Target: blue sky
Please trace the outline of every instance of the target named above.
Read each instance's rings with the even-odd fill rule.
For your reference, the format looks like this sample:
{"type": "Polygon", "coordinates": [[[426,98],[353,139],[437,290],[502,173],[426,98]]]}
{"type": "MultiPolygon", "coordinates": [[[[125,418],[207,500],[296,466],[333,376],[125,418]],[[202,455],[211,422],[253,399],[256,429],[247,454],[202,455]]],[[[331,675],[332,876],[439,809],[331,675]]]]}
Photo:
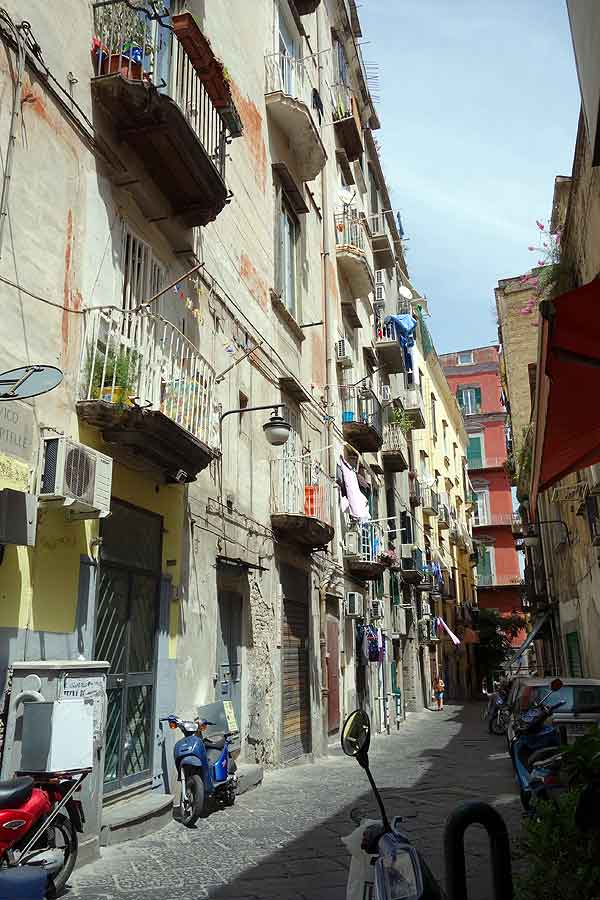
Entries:
{"type": "Polygon", "coordinates": [[[526,249],[537,240],[535,220],[549,218],[555,174],[570,175],[579,111],[579,94],[565,3],[561,0],[362,0],[359,11],[363,28],[362,49],[366,64],[377,63],[380,128],[378,134],[393,205],[400,210],[408,243],[407,262],[413,285],[429,299],[430,327],[439,353],[497,341],[493,292],[498,279],[523,273],[540,257],[526,249]]]}

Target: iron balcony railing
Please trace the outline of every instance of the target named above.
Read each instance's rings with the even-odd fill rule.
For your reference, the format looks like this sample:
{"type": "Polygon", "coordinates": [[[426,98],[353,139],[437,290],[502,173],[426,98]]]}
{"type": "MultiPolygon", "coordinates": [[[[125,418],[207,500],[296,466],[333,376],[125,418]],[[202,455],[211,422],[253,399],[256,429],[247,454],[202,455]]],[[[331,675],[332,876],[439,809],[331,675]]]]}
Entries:
{"type": "Polygon", "coordinates": [[[315,87],[305,60],[294,57],[287,54],[278,52],[265,56],[265,94],[280,92],[293,99],[303,102],[312,111],[312,101],[313,91],[315,87]]]}
{"type": "Polygon", "coordinates": [[[342,82],[337,82],[331,86],[331,96],[333,112],[333,121],[340,121],[354,115],[354,96],[350,87],[346,84],[342,82]]]}
{"type": "Polygon", "coordinates": [[[381,436],[383,432],[383,417],[381,403],[371,388],[362,388],[358,386],[341,386],[342,412],[342,423],[358,422],[372,427],[381,436]]]}
{"type": "Polygon", "coordinates": [[[333,481],[314,457],[308,455],[300,458],[281,457],[270,461],[270,491],[272,515],[294,515],[314,518],[329,525],[332,525],[332,501],[333,481]]]}
{"type": "Polygon", "coordinates": [[[111,308],[91,308],[85,312],[85,329],[79,383],[79,399],[104,401],[125,408],[131,405],[134,397],[137,405],[159,411],[211,448],[217,444],[213,416],[213,406],[215,374],[213,369],[191,341],[182,334],[171,322],[146,310],[128,311],[111,308]]]}
{"type": "Polygon", "coordinates": [[[392,245],[392,239],[389,228],[386,215],[383,211],[366,217],[366,225],[372,238],[387,237],[392,245]]]}
{"type": "Polygon", "coordinates": [[[402,392],[403,406],[406,411],[419,410],[424,414],[424,405],[421,387],[418,383],[405,386],[402,392]]]}
{"type": "Polygon", "coordinates": [[[204,85],[183,47],[170,29],[150,19],[140,10],[135,10],[122,0],[98,0],[93,3],[94,27],[93,52],[95,77],[118,73],[131,81],[142,81],[170,97],[178,106],[223,180],[225,176],[227,130],[204,85]]]}
{"type": "Polygon", "coordinates": [[[351,212],[349,212],[335,214],[335,224],[336,244],[339,246],[347,246],[366,253],[366,240],[364,224],[364,220],[351,212]]]}
{"type": "Polygon", "coordinates": [[[477,581],[478,587],[503,586],[507,586],[512,585],[517,586],[521,584],[522,580],[520,576],[511,576],[486,573],[477,576],[477,581]]]}
{"type": "Polygon", "coordinates": [[[356,562],[367,563],[376,563],[380,561],[380,556],[385,549],[384,530],[382,524],[375,522],[361,523],[354,529],[346,533],[344,555],[356,562]]]}
{"type": "Polygon", "coordinates": [[[390,343],[399,344],[395,326],[393,322],[384,323],[384,316],[376,316],[375,319],[374,329],[375,341],[376,343],[390,343]]]}
{"type": "Polygon", "coordinates": [[[403,547],[402,549],[401,566],[403,570],[415,570],[421,574],[423,571],[423,553],[420,548],[414,547],[408,550],[403,547]]]}
{"type": "Polygon", "coordinates": [[[470,458],[468,458],[467,462],[469,470],[478,470],[490,468],[502,468],[506,462],[506,456],[503,457],[470,458]]]}
{"type": "Polygon", "coordinates": [[[392,422],[385,425],[384,430],[384,437],[383,450],[389,452],[402,453],[408,459],[408,450],[406,437],[400,423],[392,422]]]}
{"type": "Polygon", "coordinates": [[[426,488],[423,490],[422,503],[423,509],[428,509],[433,511],[433,514],[437,514],[439,509],[439,498],[437,492],[431,488],[426,488]]]}
{"type": "Polygon", "coordinates": [[[484,511],[483,515],[475,515],[473,524],[476,526],[496,526],[513,525],[513,513],[488,513],[484,511]]]}
{"type": "Polygon", "coordinates": [[[397,315],[407,315],[411,314],[412,310],[410,301],[404,298],[399,298],[397,301],[397,315]]]}

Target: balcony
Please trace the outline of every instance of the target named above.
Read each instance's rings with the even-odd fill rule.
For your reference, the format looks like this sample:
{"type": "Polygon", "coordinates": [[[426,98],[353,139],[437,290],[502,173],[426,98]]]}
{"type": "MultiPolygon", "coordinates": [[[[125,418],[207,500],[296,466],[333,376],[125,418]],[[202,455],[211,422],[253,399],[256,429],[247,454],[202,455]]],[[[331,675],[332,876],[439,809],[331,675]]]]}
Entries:
{"type": "Polygon", "coordinates": [[[418,548],[407,545],[403,545],[402,550],[402,565],[401,570],[403,582],[419,584],[422,580],[423,560],[422,551],[418,548]]]}
{"type": "Polygon", "coordinates": [[[336,257],[339,270],[343,275],[354,297],[365,297],[374,290],[374,278],[372,265],[369,256],[364,224],[364,220],[352,215],[343,214],[335,214],[336,257]]]}
{"type": "Polygon", "coordinates": [[[317,89],[313,84],[305,61],[279,52],[265,56],[266,79],[265,84],[265,95],[267,110],[272,121],[276,123],[286,138],[294,153],[298,177],[303,181],[312,181],[323,169],[328,158],[313,115],[313,91],[317,89]]]}
{"type": "Polygon", "coordinates": [[[438,530],[445,530],[449,528],[450,524],[450,517],[449,508],[444,501],[444,500],[447,495],[443,495],[441,503],[438,510],[438,530]]]}
{"type": "Polygon", "coordinates": [[[77,413],[82,421],[101,430],[103,439],[114,447],[114,455],[132,463],[138,468],[143,460],[160,470],[169,481],[190,482],[217,456],[215,426],[213,419],[214,371],[192,342],[167,320],[146,310],[131,312],[110,307],[86,310],[77,413]]]}
{"type": "Polygon", "coordinates": [[[506,462],[506,456],[502,457],[489,457],[483,458],[479,457],[475,458],[468,457],[467,463],[469,471],[473,471],[496,468],[503,468],[506,462]]]}
{"type": "Polygon", "coordinates": [[[111,122],[118,143],[126,145],[142,164],[135,171],[119,170],[119,183],[127,182],[141,198],[147,218],[177,217],[186,227],[206,225],[217,217],[230,198],[225,178],[227,135],[239,136],[242,129],[223,69],[191,15],[187,13],[172,18],[173,30],[151,21],[142,13],[133,10],[121,0],[112,2],[93,2],[94,22],[92,96],[111,122]],[[158,202],[148,190],[149,181],[153,183],[164,199],[158,202]]]}
{"type": "Polygon", "coordinates": [[[301,459],[282,458],[271,460],[270,464],[271,486],[270,490],[271,504],[271,522],[275,535],[312,548],[322,548],[328,546],[334,535],[334,529],[332,525],[332,481],[315,459],[308,456],[301,459]]]}
{"type": "Polygon", "coordinates": [[[429,516],[434,516],[438,514],[439,502],[439,498],[437,492],[431,488],[425,488],[423,492],[422,507],[423,513],[429,516]]]}
{"type": "Polygon", "coordinates": [[[412,507],[420,506],[422,502],[422,494],[423,490],[420,482],[415,472],[409,472],[409,500],[412,507]]]}
{"type": "Polygon", "coordinates": [[[359,386],[340,386],[342,409],[342,422],[344,439],[359,452],[377,452],[381,449],[383,441],[382,408],[380,402],[372,389],[359,386]]]}
{"type": "Polygon", "coordinates": [[[520,576],[511,576],[486,573],[485,574],[477,575],[477,588],[502,587],[516,587],[522,585],[522,580],[520,576]]]}
{"type": "Polygon", "coordinates": [[[409,418],[413,429],[424,429],[426,425],[424,402],[420,385],[413,384],[405,386],[401,394],[403,404],[405,412],[409,418]]]}
{"type": "Polygon", "coordinates": [[[379,361],[384,364],[388,372],[394,374],[400,373],[405,371],[405,363],[404,350],[398,338],[395,322],[390,320],[386,322],[384,316],[380,316],[376,315],[375,319],[374,334],[375,346],[379,361]]]}
{"type": "Polygon", "coordinates": [[[332,114],[335,133],[340,146],[345,150],[349,162],[357,161],[362,155],[364,150],[362,135],[362,128],[357,101],[349,87],[341,82],[332,86],[332,104],[333,110],[332,114]]]}
{"type": "Polygon", "coordinates": [[[449,529],[448,539],[450,543],[454,545],[458,545],[460,541],[460,528],[459,524],[455,519],[451,517],[449,529]]]}
{"type": "Polygon", "coordinates": [[[367,217],[366,222],[366,226],[370,237],[375,267],[377,268],[386,269],[393,267],[395,260],[395,252],[393,240],[389,228],[386,213],[380,213],[367,217]]]}
{"type": "Polygon", "coordinates": [[[385,548],[382,527],[377,523],[370,522],[357,526],[356,530],[348,531],[345,536],[344,553],[344,560],[348,573],[361,580],[373,580],[379,578],[388,566],[387,562],[381,560],[381,555],[385,548]]]}
{"type": "Polygon", "coordinates": [[[484,510],[475,515],[473,521],[473,527],[492,527],[513,526],[513,513],[491,513],[491,514],[484,510]]]}
{"type": "Polygon", "coordinates": [[[401,427],[400,423],[391,422],[384,426],[384,435],[382,451],[382,460],[385,471],[390,472],[400,472],[405,471],[408,467],[408,453],[407,440],[401,427]]]}

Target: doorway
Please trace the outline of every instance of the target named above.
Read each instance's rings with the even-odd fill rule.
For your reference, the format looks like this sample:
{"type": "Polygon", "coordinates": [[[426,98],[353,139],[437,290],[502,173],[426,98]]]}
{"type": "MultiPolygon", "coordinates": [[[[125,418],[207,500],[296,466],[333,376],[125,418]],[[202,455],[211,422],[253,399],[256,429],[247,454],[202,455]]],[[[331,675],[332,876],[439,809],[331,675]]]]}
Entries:
{"type": "Polygon", "coordinates": [[[309,753],[311,749],[310,693],[309,636],[309,614],[310,580],[307,572],[280,562],[279,572],[283,595],[282,612],[282,762],[288,762],[309,753]]]}
{"type": "Polygon", "coordinates": [[[338,619],[331,615],[327,615],[327,656],[326,660],[327,670],[328,704],[328,733],[331,734],[338,731],[340,726],[340,694],[339,671],[340,665],[339,636],[340,628],[338,619]]]}
{"type": "Polygon", "coordinates": [[[157,664],[156,651],[160,585],[162,517],[113,499],[111,505],[111,516],[101,524],[102,545],[97,592],[94,658],[111,662],[107,683],[107,715],[105,749],[104,789],[107,794],[122,790],[150,779],[152,771],[153,725],[157,664]]]}
{"type": "Polygon", "coordinates": [[[215,701],[232,701],[238,727],[241,730],[242,676],[241,651],[242,635],[243,597],[239,592],[224,590],[219,590],[218,597],[217,652],[217,678],[215,694],[215,701]]]}

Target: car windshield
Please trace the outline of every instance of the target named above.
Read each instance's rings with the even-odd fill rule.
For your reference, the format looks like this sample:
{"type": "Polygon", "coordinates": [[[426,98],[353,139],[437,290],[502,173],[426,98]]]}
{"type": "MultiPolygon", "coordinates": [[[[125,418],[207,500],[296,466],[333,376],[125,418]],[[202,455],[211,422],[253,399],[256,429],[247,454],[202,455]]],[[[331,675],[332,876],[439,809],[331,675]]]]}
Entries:
{"type": "MultiPolygon", "coordinates": [[[[600,712],[600,685],[562,686],[559,691],[555,691],[548,697],[546,702],[551,706],[563,701],[563,704],[558,711],[562,714],[571,713],[600,712]]],[[[542,685],[534,687],[531,691],[529,703],[538,702],[548,694],[550,688],[542,685]]]]}

